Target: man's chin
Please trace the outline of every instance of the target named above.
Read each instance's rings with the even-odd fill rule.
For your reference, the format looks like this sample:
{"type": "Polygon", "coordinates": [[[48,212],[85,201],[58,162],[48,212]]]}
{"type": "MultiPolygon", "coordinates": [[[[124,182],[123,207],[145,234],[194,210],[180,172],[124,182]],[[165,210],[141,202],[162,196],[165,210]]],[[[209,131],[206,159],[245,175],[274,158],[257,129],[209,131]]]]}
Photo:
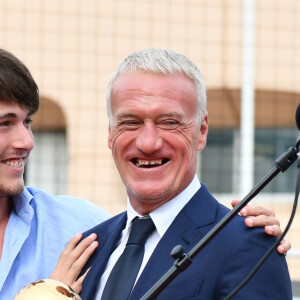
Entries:
{"type": "Polygon", "coordinates": [[[128,193],[139,199],[143,199],[147,202],[154,202],[152,203],[160,202],[164,202],[165,198],[168,197],[169,193],[169,190],[165,189],[153,189],[153,187],[148,189],[146,188],[130,189],[132,190],[128,193]]]}
{"type": "Polygon", "coordinates": [[[21,184],[22,183],[15,185],[14,186],[10,185],[11,186],[0,184],[0,195],[3,196],[14,196],[18,195],[22,193],[24,189],[24,185],[23,183],[21,184]]]}

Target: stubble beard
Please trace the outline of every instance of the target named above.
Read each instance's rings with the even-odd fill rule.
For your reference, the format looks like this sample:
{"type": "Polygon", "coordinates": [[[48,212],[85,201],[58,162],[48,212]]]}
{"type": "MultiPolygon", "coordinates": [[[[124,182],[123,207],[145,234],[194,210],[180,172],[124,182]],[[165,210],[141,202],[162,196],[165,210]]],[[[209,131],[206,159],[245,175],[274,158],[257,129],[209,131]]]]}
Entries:
{"type": "Polygon", "coordinates": [[[13,185],[8,185],[0,183],[0,196],[15,196],[21,194],[24,188],[24,183],[23,181],[13,185]]]}

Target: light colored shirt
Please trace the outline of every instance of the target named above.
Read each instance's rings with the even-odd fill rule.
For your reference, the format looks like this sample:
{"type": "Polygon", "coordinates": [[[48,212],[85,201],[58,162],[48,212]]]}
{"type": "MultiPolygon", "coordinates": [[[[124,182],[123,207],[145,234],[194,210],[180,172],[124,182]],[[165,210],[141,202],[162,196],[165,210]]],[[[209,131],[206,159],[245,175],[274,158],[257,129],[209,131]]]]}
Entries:
{"type": "MultiPolygon", "coordinates": [[[[144,257],[136,280],[138,279],[153,252],[159,241],[182,209],[199,189],[201,185],[196,174],[194,178],[187,188],[174,198],[159,207],[149,214],[153,221],[155,226],[155,230],[149,237],[145,244],[145,248],[144,257]]],[[[124,250],[130,233],[132,221],[136,216],[141,217],[132,207],[128,198],[127,199],[127,222],[122,234],[117,247],[110,257],[105,270],[100,280],[95,298],[95,299],[100,300],[106,283],[106,282],[111,271],[116,262],[124,250]]]]}
{"type": "Polygon", "coordinates": [[[54,269],[61,253],[72,236],[79,232],[83,232],[91,228],[109,218],[109,214],[96,205],[87,200],[65,196],[55,196],[31,187],[26,187],[21,194],[12,198],[13,204],[13,209],[9,219],[5,233],[2,257],[0,261],[0,300],[12,300],[21,288],[36,280],[48,278],[54,269]]]}

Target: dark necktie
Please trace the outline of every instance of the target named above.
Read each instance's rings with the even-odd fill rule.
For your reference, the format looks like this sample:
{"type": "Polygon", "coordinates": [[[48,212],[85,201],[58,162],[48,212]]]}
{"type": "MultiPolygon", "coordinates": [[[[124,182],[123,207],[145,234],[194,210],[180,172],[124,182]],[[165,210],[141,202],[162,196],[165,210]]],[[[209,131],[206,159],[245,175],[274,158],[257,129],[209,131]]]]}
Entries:
{"type": "Polygon", "coordinates": [[[119,300],[128,299],[134,284],[142,262],[144,254],[144,246],[149,236],[153,231],[155,227],[153,222],[150,217],[145,218],[137,218],[132,221],[132,226],[126,246],[122,254],[117,261],[110,274],[106,283],[101,299],[104,300],[119,300]]]}

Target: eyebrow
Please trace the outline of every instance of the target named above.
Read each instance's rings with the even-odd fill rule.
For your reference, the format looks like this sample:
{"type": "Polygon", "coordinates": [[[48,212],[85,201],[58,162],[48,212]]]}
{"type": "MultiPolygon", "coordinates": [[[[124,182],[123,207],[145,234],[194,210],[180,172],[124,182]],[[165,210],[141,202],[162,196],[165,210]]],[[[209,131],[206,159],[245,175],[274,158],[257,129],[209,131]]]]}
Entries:
{"type": "Polygon", "coordinates": [[[116,116],[117,119],[131,118],[133,118],[131,117],[136,118],[138,115],[130,113],[125,113],[127,114],[121,114],[116,116]]]}
{"type": "MultiPolygon", "coordinates": [[[[3,115],[0,115],[0,120],[9,118],[10,119],[16,118],[18,117],[16,113],[7,113],[3,115]]],[[[29,114],[25,117],[28,118],[32,117],[32,114],[28,113],[29,114]]]]}
{"type": "Polygon", "coordinates": [[[15,118],[18,116],[14,113],[7,113],[3,115],[0,115],[0,119],[11,118],[15,118]]]}

